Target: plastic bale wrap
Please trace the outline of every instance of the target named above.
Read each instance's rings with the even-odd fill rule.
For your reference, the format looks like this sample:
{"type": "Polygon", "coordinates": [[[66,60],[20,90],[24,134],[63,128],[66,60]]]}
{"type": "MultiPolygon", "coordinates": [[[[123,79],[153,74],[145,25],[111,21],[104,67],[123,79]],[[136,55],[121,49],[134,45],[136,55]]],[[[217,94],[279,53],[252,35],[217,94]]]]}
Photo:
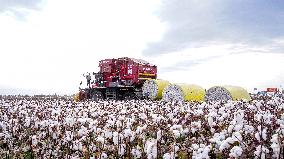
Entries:
{"type": "Polygon", "coordinates": [[[163,92],[163,100],[168,102],[169,101],[176,101],[180,102],[189,101],[195,101],[199,102],[204,101],[205,91],[203,88],[197,85],[183,84],[173,84],[166,87],[163,92]]]}
{"type": "Polygon", "coordinates": [[[165,87],[167,87],[170,83],[168,81],[164,80],[160,80],[152,79],[153,80],[148,80],[144,82],[142,89],[142,92],[144,96],[149,98],[152,99],[160,99],[162,98],[162,94],[165,87]]]}
{"type": "Polygon", "coordinates": [[[215,86],[213,87],[212,87],[206,91],[205,100],[206,102],[213,101],[221,101],[238,100],[243,100],[241,99],[247,100],[251,100],[249,94],[244,88],[236,86],[215,86]]]}

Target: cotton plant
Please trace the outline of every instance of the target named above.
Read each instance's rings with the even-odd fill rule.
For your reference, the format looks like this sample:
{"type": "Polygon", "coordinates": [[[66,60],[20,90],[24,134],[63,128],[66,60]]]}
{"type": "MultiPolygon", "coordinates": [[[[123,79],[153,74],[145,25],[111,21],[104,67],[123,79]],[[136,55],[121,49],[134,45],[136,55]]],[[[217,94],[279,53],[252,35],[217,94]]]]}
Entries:
{"type": "Polygon", "coordinates": [[[22,152],[45,158],[55,157],[60,158],[68,157],[81,158],[87,156],[97,158],[125,157],[138,158],[173,158],[177,157],[184,158],[205,158],[222,156],[228,158],[247,158],[256,157],[277,158],[282,155],[283,134],[284,130],[283,97],[276,97],[271,99],[261,100],[254,100],[250,102],[242,101],[238,102],[232,101],[225,103],[220,102],[210,103],[196,103],[188,102],[182,103],[154,101],[96,101],[73,102],[55,99],[42,101],[38,99],[25,99],[18,102],[7,100],[2,100],[0,127],[0,141],[8,144],[8,151],[0,151],[2,156],[7,153],[15,156],[22,152]]]}

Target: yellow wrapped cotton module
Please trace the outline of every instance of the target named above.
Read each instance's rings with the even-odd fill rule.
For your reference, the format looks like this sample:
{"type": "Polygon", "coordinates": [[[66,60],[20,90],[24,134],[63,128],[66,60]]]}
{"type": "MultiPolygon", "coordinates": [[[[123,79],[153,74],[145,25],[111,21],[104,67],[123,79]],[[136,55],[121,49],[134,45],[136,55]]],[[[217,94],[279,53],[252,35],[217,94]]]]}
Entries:
{"type": "Polygon", "coordinates": [[[204,101],[205,91],[203,88],[197,85],[189,84],[172,84],[165,88],[163,92],[163,100],[166,101],[195,101],[199,102],[204,101]]]}
{"type": "Polygon", "coordinates": [[[165,87],[166,87],[170,84],[169,82],[165,80],[156,79],[153,79],[145,81],[142,87],[142,92],[144,96],[154,100],[154,99],[158,100],[156,99],[161,99],[162,97],[162,93],[165,87]]]}
{"type": "Polygon", "coordinates": [[[251,98],[249,94],[244,88],[236,86],[216,86],[212,87],[206,91],[205,100],[206,101],[220,101],[237,100],[251,100],[251,98]]]}
{"type": "Polygon", "coordinates": [[[224,86],[224,88],[226,88],[230,93],[234,101],[235,100],[249,100],[247,101],[251,100],[251,98],[249,94],[246,89],[243,88],[238,86],[224,86]]]}
{"type": "Polygon", "coordinates": [[[197,85],[189,84],[191,85],[185,84],[180,86],[182,87],[180,88],[182,88],[185,95],[185,101],[196,101],[201,102],[199,101],[204,101],[205,91],[203,88],[197,85]]]}

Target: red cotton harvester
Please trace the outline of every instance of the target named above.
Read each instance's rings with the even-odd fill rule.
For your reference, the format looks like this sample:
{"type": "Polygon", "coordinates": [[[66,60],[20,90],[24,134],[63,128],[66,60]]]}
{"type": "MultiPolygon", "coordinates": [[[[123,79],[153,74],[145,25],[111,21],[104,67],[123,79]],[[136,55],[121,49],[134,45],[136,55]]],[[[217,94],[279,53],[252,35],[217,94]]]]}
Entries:
{"type": "Polygon", "coordinates": [[[125,57],[122,58],[112,59],[107,59],[99,61],[99,72],[93,74],[95,79],[90,82],[87,88],[81,89],[78,96],[78,100],[91,99],[95,100],[102,99],[142,99],[142,87],[144,82],[149,79],[157,79],[157,66],[151,64],[143,60],[125,57]]]}

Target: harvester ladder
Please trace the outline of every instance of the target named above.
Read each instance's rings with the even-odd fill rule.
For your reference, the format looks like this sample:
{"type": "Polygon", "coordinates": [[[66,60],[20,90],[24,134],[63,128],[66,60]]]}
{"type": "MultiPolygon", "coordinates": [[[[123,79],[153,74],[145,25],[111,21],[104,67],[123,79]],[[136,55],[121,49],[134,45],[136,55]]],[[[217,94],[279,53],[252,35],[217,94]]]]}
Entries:
{"type": "Polygon", "coordinates": [[[116,99],[116,90],[108,89],[110,90],[106,90],[106,99],[116,99]]]}

